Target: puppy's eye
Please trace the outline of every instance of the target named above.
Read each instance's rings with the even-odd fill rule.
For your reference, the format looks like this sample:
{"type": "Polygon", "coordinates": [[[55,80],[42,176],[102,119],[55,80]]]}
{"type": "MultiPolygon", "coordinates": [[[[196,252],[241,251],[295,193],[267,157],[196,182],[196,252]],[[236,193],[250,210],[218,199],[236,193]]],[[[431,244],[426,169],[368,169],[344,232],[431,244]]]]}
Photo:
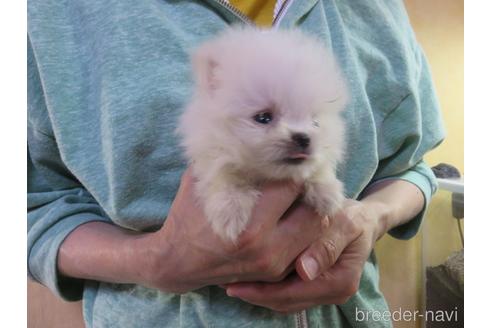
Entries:
{"type": "Polygon", "coordinates": [[[268,124],[272,121],[273,117],[272,113],[268,112],[261,112],[263,113],[256,114],[253,118],[255,121],[261,124],[268,124]]]}

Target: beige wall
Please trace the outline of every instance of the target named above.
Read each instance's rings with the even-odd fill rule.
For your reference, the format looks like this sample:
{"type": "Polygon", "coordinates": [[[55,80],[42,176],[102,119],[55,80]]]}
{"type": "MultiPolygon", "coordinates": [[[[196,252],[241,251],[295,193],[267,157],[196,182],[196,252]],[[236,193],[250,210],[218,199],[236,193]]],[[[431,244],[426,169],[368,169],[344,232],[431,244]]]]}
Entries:
{"type": "Polygon", "coordinates": [[[45,287],[28,280],[27,326],[30,328],[84,328],[81,302],[66,302],[56,297],[45,287]]]}

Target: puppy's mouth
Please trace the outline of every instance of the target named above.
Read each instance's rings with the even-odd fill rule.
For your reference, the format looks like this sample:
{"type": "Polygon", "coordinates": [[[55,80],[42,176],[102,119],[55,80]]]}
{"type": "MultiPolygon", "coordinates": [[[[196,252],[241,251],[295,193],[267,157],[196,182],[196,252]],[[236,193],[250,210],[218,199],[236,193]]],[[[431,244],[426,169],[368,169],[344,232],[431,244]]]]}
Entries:
{"type": "Polygon", "coordinates": [[[309,154],[306,152],[297,152],[289,155],[288,157],[284,158],[283,162],[288,163],[286,164],[297,165],[301,164],[304,162],[309,158],[309,154]]]}

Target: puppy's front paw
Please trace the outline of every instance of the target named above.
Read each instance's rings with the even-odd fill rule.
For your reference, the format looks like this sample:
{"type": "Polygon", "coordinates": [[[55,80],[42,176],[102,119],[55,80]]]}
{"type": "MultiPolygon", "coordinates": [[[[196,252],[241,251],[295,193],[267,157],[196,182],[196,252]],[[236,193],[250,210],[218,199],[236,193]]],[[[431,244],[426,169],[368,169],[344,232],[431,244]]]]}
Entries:
{"type": "Polygon", "coordinates": [[[260,193],[255,190],[250,190],[246,191],[240,190],[225,190],[210,195],[205,201],[205,213],[215,232],[224,239],[235,242],[246,227],[252,214],[253,208],[260,193]]]}
{"type": "Polygon", "coordinates": [[[306,183],[305,188],[306,188],[305,192],[304,199],[309,205],[313,206],[319,215],[333,217],[341,208],[344,199],[343,188],[343,184],[339,180],[335,179],[333,181],[321,183],[314,182],[306,183]]]}

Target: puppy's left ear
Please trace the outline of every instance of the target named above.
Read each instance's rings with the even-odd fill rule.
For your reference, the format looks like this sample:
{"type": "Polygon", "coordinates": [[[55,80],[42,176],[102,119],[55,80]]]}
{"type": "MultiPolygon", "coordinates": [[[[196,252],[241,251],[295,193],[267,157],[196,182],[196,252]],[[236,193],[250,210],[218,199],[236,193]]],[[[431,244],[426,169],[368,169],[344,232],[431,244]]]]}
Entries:
{"type": "Polygon", "coordinates": [[[204,91],[211,96],[219,87],[220,83],[218,76],[218,71],[219,67],[217,45],[213,43],[206,43],[197,49],[192,55],[192,66],[199,89],[204,91]]]}

